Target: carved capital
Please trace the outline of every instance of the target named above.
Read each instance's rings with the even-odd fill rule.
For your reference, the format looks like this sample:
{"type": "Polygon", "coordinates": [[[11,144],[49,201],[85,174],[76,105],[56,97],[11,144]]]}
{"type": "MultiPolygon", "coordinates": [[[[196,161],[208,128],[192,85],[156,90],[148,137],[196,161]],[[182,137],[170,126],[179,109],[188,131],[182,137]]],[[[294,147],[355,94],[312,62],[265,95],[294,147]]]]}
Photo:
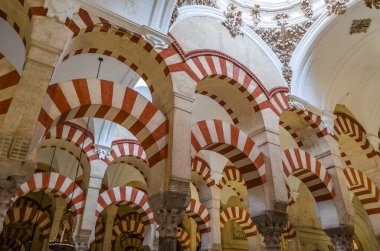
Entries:
{"type": "Polygon", "coordinates": [[[48,9],[47,16],[51,17],[56,18],[61,22],[64,23],[68,17],[69,18],[72,19],[73,15],[79,12],[80,5],[79,0],[46,0],[44,5],[45,6],[43,7],[48,9]]]}
{"type": "Polygon", "coordinates": [[[326,233],[331,239],[332,243],[336,246],[336,250],[339,251],[345,251],[352,250],[352,244],[354,231],[354,227],[351,225],[342,225],[339,227],[327,229],[324,230],[326,233]]]}
{"type": "Polygon", "coordinates": [[[154,195],[149,198],[149,203],[154,213],[156,222],[159,224],[158,229],[160,237],[176,237],[177,228],[181,223],[184,216],[186,207],[189,203],[190,198],[187,193],[182,193],[176,192],[169,191],[165,192],[162,192],[154,195]]]}
{"type": "MultiPolygon", "coordinates": [[[[288,221],[288,217],[287,213],[283,211],[284,206],[276,206],[282,211],[271,211],[267,210],[264,214],[252,217],[252,219],[256,225],[259,232],[264,238],[264,242],[267,250],[280,250],[281,246],[280,241],[280,237],[288,221]]],[[[284,204],[283,202],[279,204],[284,204]]]]}

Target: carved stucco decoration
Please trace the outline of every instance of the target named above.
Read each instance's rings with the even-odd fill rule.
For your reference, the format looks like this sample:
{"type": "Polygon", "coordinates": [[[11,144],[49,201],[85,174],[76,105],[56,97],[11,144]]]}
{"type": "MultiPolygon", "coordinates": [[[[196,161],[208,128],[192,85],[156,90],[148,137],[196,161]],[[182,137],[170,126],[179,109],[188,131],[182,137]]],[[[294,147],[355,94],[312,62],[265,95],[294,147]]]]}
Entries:
{"type": "Polygon", "coordinates": [[[369,28],[371,23],[371,19],[361,19],[357,20],[353,20],[350,30],[350,34],[352,35],[353,34],[362,33],[366,33],[368,29],[369,28]]]}
{"type": "Polygon", "coordinates": [[[252,9],[251,14],[253,18],[253,24],[256,25],[261,22],[261,16],[260,14],[261,10],[261,6],[259,4],[255,4],[253,8],[252,9]]]}
{"type": "Polygon", "coordinates": [[[364,0],[366,6],[372,9],[373,8],[379,9],[380,7],[380,0],[364,0]]]}
{"type": "Polygon", "coordinates": [[[242,17],[242,11],[238,11],[236,5],[232,3],[228,5],[227,9],[228,10],[224,12],[224,14],[226,18],[222,23],[230,32],[232,36],[232,37],[236,37],[238,35],[243,35],[241,29],[244,24],[242,17]]]}
{"type": "Polygon", "coordinates": [[[329,15],[334,14],[338,15],[342,15],[346,12],[347,8],[347,6],[348,0],[325,0],[325,2],[327,6],[327,14],[329,15]]]}
{"type": "Polygon", "coordinates": [[[288,25],[289,14],[285,13],[278,13],[274,18],[277,22],[278,27],[274,28],[258,28],[254,29],[256,33],[260,35],[263,40],[269,45],[278,57],[283,65],[282,73],[290,88],[290,85],[292,77],[292,70],[289,64],[290,60],[295,49],[298,44],[308,29],[314,21],[312,20],[308,20],[298,24],[292,25],[288,25]]]}
{"type": "Polygon", "coordinates": [[[63,23],[65,22],[67,18],[72,18],[74,14],[78,13],[80,6],[79,0],[46,0],[43,7],[48,9],[47,14],[47,16],[51,17],[56,18],[61,22],[63,23]]]}
{"type": "Polygon", "coordinates": [[[312,5],[310,1],[311,0],[302,0],[301,3],[301,11],[303,12],[304,16],[310,19],[312,19],[314,14],[313,10],[312,9],[312,5]]]}
{"type": "Polygon", "coordinates": [[[216,8],[216,0],[178,0],[175,6],[170,22],[170,26],[174,23],[178,16],[178,8],[181,7],[191,5],[201,5],[208,6],[216,8]]]}

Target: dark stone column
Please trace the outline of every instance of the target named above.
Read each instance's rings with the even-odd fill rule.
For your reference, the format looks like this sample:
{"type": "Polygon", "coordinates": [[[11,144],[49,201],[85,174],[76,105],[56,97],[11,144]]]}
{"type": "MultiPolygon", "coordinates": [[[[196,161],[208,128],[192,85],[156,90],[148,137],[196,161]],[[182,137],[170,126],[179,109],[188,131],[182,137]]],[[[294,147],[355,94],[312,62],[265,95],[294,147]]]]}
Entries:
{"type": "Polygon", "coordinates": [[[150,205],[153,210],[155,219],[158,225],[159,239],[159,251],[177,251],[177,241],[176,234],[177,236],[178,227],[181,223],[183,219],[187,205],[189,204],[189,198],[188,194],[177,192],[167,191],[169,192],[163,192],[152,196],[149,200],[150,205]]]}
{"type": "Polygon", "coordinates": [[[341,225],[341,226],[334,228],[325,229],[326,234],[329,236],[332,242],[335,246],[336,247],[336,251],[352,251],[352,244],[353,240],[354,228],[352,225],[341,225]]]}
{"type": "Polygon", "coordinates": [[[284,229],[287,223],[288,217],[286,210],[286,205],[280,207],[278,211],[267,210],[262,214],[251,217],[253,221],[256,225],[259,233],[264,237],[265,249],[267,251],[281,251],[280,236],[284,229]]]}

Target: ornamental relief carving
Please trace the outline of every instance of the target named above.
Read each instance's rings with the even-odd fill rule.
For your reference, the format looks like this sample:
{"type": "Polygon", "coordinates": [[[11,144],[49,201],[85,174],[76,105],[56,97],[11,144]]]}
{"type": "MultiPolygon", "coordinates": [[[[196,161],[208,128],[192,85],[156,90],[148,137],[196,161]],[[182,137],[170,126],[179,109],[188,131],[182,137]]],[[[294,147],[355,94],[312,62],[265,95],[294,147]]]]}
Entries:
{"type": "Polygon", "coordinates": [[[277,28],[256,28],[252,27],[256,33],[260,35],[263,40],[270,46],[273,51],[278,57],[283,65],[282,73],[290,88],[290,84],[292,79],[292,70],[289,64],[293,53],[296,47],[304,35],[314,22],[313,18],[298,24],[292,25],[288,25],[289,14],[285,13],[278,13],[274,18],[277,23],[277,28]]]}
{"type": "Polygon", "coordinates": [[[227,9],[228,10],[224,12],[226,19],[221,23],[229,30],[232,37],[236,37],[238,35],[243,35],[243,33],[241,29],[244,24],[242,17],[242,11],[237,10],[237,9],[236,5],[232,3],[228,5],[227,9]]]}

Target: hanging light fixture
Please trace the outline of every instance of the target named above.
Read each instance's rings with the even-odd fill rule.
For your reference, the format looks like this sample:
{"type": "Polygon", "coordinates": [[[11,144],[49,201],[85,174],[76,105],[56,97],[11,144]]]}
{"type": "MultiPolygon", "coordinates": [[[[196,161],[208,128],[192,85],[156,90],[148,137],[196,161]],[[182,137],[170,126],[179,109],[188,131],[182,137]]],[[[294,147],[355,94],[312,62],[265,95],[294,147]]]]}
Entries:
{"type": "MultiPolygon", "coordinates": [[[[49,248],[54,251],[74,251],[75,249],[75,243],[73,239],[73,237],[74,227],[72,227],[71,233],[67,239],[64,238],[65,234],[65,228],[64,226],[60,240],[50,241],[49,244],[49,248]]],[[[76,184],[80,165],[80,161],[81,159],[85,141],[83,141],[81,147],[81,149],[78,163],[76,171],[74,183],[76,184]]],[[[103,58],[99,57],[98,60],[99,62],[96,77],[97,79],[99,76],[101,65],[103,61],[103,58]]],[[[88,131],[89,121],[90,117],[89,116],[87,122],[86,126],[85,135],[86,135],[88,131]]],[[[73,191],[70,202],[71,201],[72,201],[74,195],[73,191]]],[[[70,208],[69,211],[71,210],[70,208]]]]}

